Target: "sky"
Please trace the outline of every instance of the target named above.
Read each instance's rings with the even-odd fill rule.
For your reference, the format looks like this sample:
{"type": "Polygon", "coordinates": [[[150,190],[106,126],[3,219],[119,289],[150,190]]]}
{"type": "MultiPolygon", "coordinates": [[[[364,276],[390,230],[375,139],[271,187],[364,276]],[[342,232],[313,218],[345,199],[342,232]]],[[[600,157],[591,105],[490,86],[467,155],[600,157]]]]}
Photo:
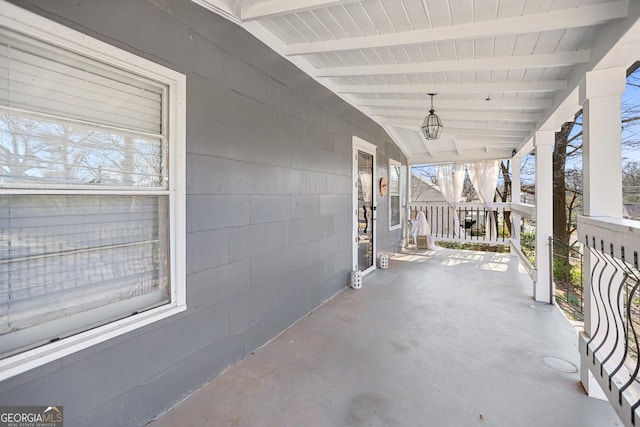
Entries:
{"type": "MultiPolygon", "coordinates": [[[[640,162],[640,121],[635,122],[624,125],[622,135],[623,144],[622,149],[622,157],[621,161],[623,165],[628,162],[640,162]]],[[[640,68],[628,77],[626,90],[622,97],[623,118],[640,116],[640,83],[640,68]]],[[[535,156],[529,155],[522,159],[521,179],[524,184],[533,184],[535,180],[534,170],[535,168],[535,156]]],[[[566,165],[566,169],[581,169],[581,151],[574,156],[568,159],[566,165]]],[[[576,125],[572,131],[569,138],[571,138],[582,131],[582,126],[576,125]]],[[[573,145],[579,145],[583,142],[580,135],[573,143],[573,145]]],[[[581,115],[577,120],[578,123],[582,123],[581,115]]]]}

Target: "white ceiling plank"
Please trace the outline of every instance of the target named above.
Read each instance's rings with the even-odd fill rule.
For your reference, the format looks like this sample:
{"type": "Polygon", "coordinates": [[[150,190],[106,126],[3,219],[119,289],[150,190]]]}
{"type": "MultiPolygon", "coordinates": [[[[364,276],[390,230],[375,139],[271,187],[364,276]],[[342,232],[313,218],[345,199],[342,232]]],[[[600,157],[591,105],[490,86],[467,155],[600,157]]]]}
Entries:
{"type": "Polygon", "coordinates": [[[364,9],[375,26],[379,34],[394,33],[395,29],[390,21],[388,16],[380,1],[381,0],[369,0],[361,3],[364,9]]]}
{"type": "Polygon", "coordinates": [[[473,9],[472,2],[465,0],[449,0],[449,6],[451,11],[453,24],[455,25],[466,24],[473,22],[473,9]]]}
{"type": "Polygon", "coordinates": [[[425,73],[455,71],[484,71],[535,68],[557,67],[590,62],[590,49],[570,52],[561,52],[539,55],[531,55],[509,56],[494,58],[471,59],[456,61],[442,61],[422,63],[391,64],[357,67],[338,67],[318,69],[314,76],[319,77],[393,74],[404,73],[425,73]]]}
{"type": "Polygon", "coordinates": [[[326,13],[330,15],[343,29],[347,33],[349,37],[361,37],[365,35],[360,29],[354,20],[347,12],[345,8],[341,6],[331,7],[326,10],[326,13]]]}
{"type": "Polygon", "coordinates": [[[487,1],[481,2],[475,1],[473,7],[474,21],[484,21],[493,20],[497,19],[498,15],[498,1],[487,1]]]}
{"type": "Polygon", "coordinates": [[[317,16],[311,12],[303,12],[295,16],[302,20],[320,40],[328,40],[341,38],[348,37],[348,34],[342,30],[342,28],[337,29],[335,28],[330,28],[317,16]]]}
{"type": "Polygon", "coordinates": [[[247,5],[241,8],[240,15],[240,19],[245,22],[263,19],[278,16],[296,13],[315,9],[358,2],[360,0],[274,0],[266,2],[251,5],[247,5]]]}
{"type": "MultiPolygon", "coordinates": [[[[502,112],[484,112],[444,111],[436,110],[443,122],[449,119],[474,120],[496,120],[522,122],[536,122],[542,119],[542,115],[538,113],[524,113],[502,112]]],[[[398,110],[372,110],[371,108],[368,112],[370,116],[384,117],[421,118],[425,118],[425,112],[418,111],[398,110]]]]}
{"type": "Polygon", "coordinates": [[[410,85],[342,85],[337,88],[337,92],[343,94],[349,93],[353,94],[364,93],[436,93],[441,94],[448,93],[493,92],[491,93],[512,92],[547,92],[567,89],[567,81],[543,81],[541,82],[520,82],[498,83],[468,84],[448,84],[410,85]]]}
{"type": "Polygon", "coordinates": [[[406,11],[411,23],[413,30],[416,30],[429,28],[429,22],[423,5],[420,0],[405,0],[404,5],[406,11]]]}
{"type": "MultiPolygon", "coordinates": [[[[505,18],[522,15],[527,10],[526,6],[531,3],[541,3],[541,1],[537,2],[533,2],[525,0],[511,0],[509,1],[500,1],[499,7],[497,11],[498,18],[505,18]]],[[[530,10],[529,13],[542,13],[548,11],[546,10],[539,9],[541,10],[530,10]]],[[[550,0],[543,0],[546,1],[552,1],[550,0]]]]}
{"type": "Polygon", "coordinates": [[[428,16],[432,27],[444,26],[448,26],[453,25],[450,14],[448,0],[433,0],[429,1],[422,1],[427,9],[428,16]]]}
{"type": "MultiPolygon", "coordinates": [[[[466,24],[397,33],[382,34],[375,36],[290,45],[285,47],[285,55],[302,55],[327,51],[334,51],[386,47],[468,39],[494,36],[541,32],[560,29],[574,28],[600,24],[616,19],[625,18],[628,12],[629,6],[628,0],[620,0],[604,4],[590,5],[577,8],[566,9],[545,13],[511,17],[492,21],[485,21],[466,24]]],[[[317,0],[287,0],[296,3],[312,2],[317,0]]],[[[282,0],[275,0],[267,4],[282,0]]]]}
{"type": "Polygon", "coordinates": [[[460,155],[461,154],[457,143],[456,144],[455,138],[453,141],[454,145],[454,149],[457,155],[460,155]]]}
{"type": "MultiPolygon", "coordinates": [[[[309,42],[318,42],[324,39],[319,35],[310,27],[309,22],[303,14],[299,15],[292,15],[283,17],[284,21],[285,20],[301,34],[309,42]]],[[[326,34],[326,28],[325,31],[326,34]]],[[[332,38],[335,39],[335,37],[332,38]]]]}
{"type": "Polygon", "coordinates": [[[539,48],[537,52],[535,50],[538,42],[539,34],[527,33],[529,34],[520,34],[516,36],[513,48],[513,55],[525,55],[536,54],[551,53],[555,51],[556,44],[545,48],[548,50],[541,51],[539,48]]]}
{"type": "Polygon", "coordinates": [[[386,0],[381,4],[384,9],[396,32],[412,31],[411,23],[403,5],[403,1],[399,0],[386,0]]]}
{"type": "MultiPolygon", "coordinates": [[[[464,101],[436,100],[437,104],[438,110],[457,109],[471,109],[482,110],[505,109],[528,110],[526,109],[538,110],[552,107],[552,98],[545,98],[533,100],[508,100],[508,101],[494,100],[488,101],[484,100],[464,101]]],[[[428,99],[413,101],[409,100],[387,99],[375,99],[365,100],[355,99],[353,104],[363,107],[382,107],[412,109],[428,109],[430,104],[428,99]]]]}
{"type": "Polygon", "coordinates": [[[353,20],[365,37],[366,36],[379,35],[380,33],[366,12],[366,11],[360,3],[350,3],[342,6],[353,20]]]}

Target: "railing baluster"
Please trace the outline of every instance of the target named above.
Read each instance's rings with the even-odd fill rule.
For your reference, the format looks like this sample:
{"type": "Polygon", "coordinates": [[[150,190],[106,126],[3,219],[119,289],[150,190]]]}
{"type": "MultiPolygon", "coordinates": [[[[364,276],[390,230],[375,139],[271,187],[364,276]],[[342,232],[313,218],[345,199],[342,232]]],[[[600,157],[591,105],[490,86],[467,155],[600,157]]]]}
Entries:
{"type": "MultiPolygon", "coordinates": [[[[598,334],[601,324],[600,311],[598,308],[598,304],[597,300],[594,295],[596,295],[594,285],[595,281],[593,279],[595,276],[596,270],[600,262],[600,258],[597,254],[597,251],[595,241],[595,237],[593,237],[593,247],[589,246],[588,236],[586,236],[586,246],[590,253],[596,258],[596,262],[591,268],[590,283],[591,293],[594,297],[594,301],[596,304],[596,313],[597,317],[596,322],[596,328],[590,339],[587,343],[587,354],[589,353],[589,349],[590,345],[598,334]]],[[[594,356],[594,364],[595,362],[595,354],[594,356]]]]}
{"type": "MultiPolygon", "coordinates": [[[[609,297],[609,305],[611,309],[612,316],[614,323],[615,336],[613,345],[611,350],[601,363],[601,376],[602,374],[602,367],[609,361],[616,351],[617,349],[620,337],[618,325],[618,317],[620,320],[620,327],[623,327],[623,322],[622,308],[620,304],[622,291],[625,286],[627,277],[626,269],[620,265],[614,256],[614,251],[613,244],[610,245],[611,262],[618,267],[615,271],[610,280],[608,290],[608,298],[611,294],[611,286],[613,279],[619,271],[623,271],[623,275],[616,293],[616,298],[613,304],[609,297]]],[[[607,333],[604,337],[606,342],[609,332],[610,320],[607,324],[607,333]]],[[[609,378],[609,390],[611,390],[611,375],[609,378]]]]}

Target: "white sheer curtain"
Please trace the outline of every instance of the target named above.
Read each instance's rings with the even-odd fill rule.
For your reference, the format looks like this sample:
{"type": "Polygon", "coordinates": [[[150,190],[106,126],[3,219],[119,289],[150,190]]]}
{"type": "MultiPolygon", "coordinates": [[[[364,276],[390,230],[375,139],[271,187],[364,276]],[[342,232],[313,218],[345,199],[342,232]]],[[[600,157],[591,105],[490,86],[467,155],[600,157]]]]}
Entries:
{"type": "Polygon", "coordinates": [[[359,178],[361,186],[363,201],[368,202],[372,202],[372,178],[371,173],[360,171],[359,174],[359,178]]]}
{"type": "Polygon", "coordinates": [[[464,164],[450,164],[448,165],[441,165],[437,167],[437,184],[448,205],[451,207],[454,212],[453,218],[454,220],[454,235],[457,236],[459,234],[460,226],[459,218],[457,213],[457,209],[462,197],[463,186],[464,184],[465,168],[464,164]]]}
{"type": "Polygon", "coordinates": [[[488,220],[485,220],[485,224],[487,236],[491,241],[497,239],[497,226],[494,215],[491,213],[494,209],[494,197],[496,189],[499,172],[499,165],[497,160],[484,160],[472,163],[467,166],[468,173],[474,187],[480,199],[485,206],[489,214],[488,220]]]}

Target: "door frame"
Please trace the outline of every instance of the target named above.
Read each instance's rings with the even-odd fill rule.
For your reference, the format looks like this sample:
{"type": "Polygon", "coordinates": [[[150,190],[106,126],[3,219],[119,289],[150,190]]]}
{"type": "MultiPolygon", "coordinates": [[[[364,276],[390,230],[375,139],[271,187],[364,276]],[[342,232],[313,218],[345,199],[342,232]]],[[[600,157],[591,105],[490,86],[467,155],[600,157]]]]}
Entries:
{"type": "Polygon", "coordinates": [[[376,260],[377,248],[377,160],[377,146],[354,135],[352,140],[353,148],[352,162],[353,166],[352,181],[354,186],[352,192],[352,216],[353,220],[352,231],[352,264],[353,270],[357,269],[358,259],[358,208],[359,210],[358,201],[358,151],[362,151],[372,156],[372,205],[374,209],[372,216],[372,245],[373,261],[372,266],[362,271],[363,275],[368,274],[376,269],[377,264],[376,260]]]}

